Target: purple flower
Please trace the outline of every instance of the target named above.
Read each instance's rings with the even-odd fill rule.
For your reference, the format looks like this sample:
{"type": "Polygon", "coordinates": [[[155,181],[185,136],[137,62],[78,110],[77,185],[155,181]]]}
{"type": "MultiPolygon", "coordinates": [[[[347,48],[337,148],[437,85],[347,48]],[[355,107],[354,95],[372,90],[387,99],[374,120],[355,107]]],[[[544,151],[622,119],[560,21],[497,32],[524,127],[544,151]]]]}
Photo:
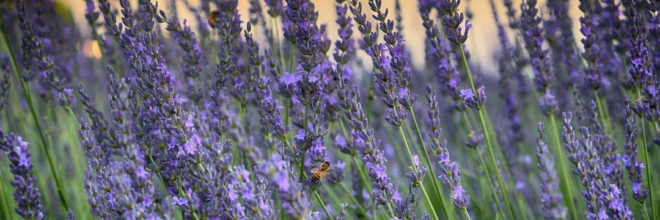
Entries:
{"type": "Polygon", "coordinates": [[[520,22],[523,33],[523,39],[530,58],[531,65],[534,72],[534,82],[540,94],[544,94],[545,100],[542,100],[542,108],[549,111],[544,111],[544,114],[554,114],[558,108],[550,101],[549,97],[554,97],[551,93],[551,88],[554,81],[554,77],[552,73],[550,62],[548,58],[548,51],[542,48],[543,40],[543,30],[540,25],[542,19],[538,16],[538,10],[536,5],[537,1],[535,0],[529,0],[522,3],[521,8],[522,13],[520,22]]]}
{"type": "Polygon", "coordinates": [[[585,38],[581,40],[584,46],[585,50],[582,56],[587,62],[588,66],[584,69],[587,76],[589,85],[592,89],[597,90],[604,87],[604,82],[606,82],[604,64],[605,61],[603,55],[605,48],[601,44],[602,40],[598,34],[596,33],[599,19],[592,8],[591,3],[587,1],[580,1],[580,8],[585,15],[580,18],[581,27],[581,31],[585,38]]]}
{"type": "Polygon", "coordinates": [[[8,57],[3,55],[0,55],[0,71],[2,76],[2,80],[0,80],[0,110],[2,110],[4,106],[6,100],[9,94],[9,91],[11,80],[9,69],[10,65],[10,61],[8,57]]]}
{"type": "Polygon", "coordinates": [[[440,165],[441,174],[437,178],[441,178],[446,186],[454,190],[452,193],[453,203],[457,208],[466,209],[469,203],[469,195],[463,191],[463,188],[461,184],[461,172],[456,163],[450,160],[450,155],[447,146],[447,140],[442,140],[442,130],[440,127],[440,112],[438,108],[438,101],[437,103],[435,92],[428,84],[426,88],[427,92],[426,95],[429,106],[427,124],[430,129],[428,133],[431,140],[431,149],[435,151],[437,159],[440,165]]]}
{"type": "Polygon", "coordinates": [[[632,104],[630,100],[626,100],[626,106],[625,111],[626,115],[625,134],[624,154],[622,159],[625,168],[628,172],[628,178],[631,180],[633,197],[638,203],[643,203],[649,195],[649,190],[642,188],[642,180],[643,170],[645,167],[644,163],[640,161],[638,157],[637,126],[634,113],[632,109],[632,104]]]}
{"type": "MultiPolygon", "coordinates": [[[[49,38],[43,38],[39,36],[34,23],[35,19],[30,17],[31,13],[26,10],[26,6],[24,1],[19,1],[16,5],[18,12],[18,18],[20,22],[19,26],[23,34],[22,38],[23,50],[23,67],[28,70],[23,72],[29,72],[32,63],[35,63],[43,73],[41,82],[43,87],[49,91],[46,92],[52,92],[51,96],[56,100],[59,105],[65,108],[70,108],[73,104],[74,98],[70,92],[66,93],[67,85],[66,86],[68,73],[63,68],[53,55],[50,48],[49,38]]],[[[28,81],[31,76],[23,75],[24,80],[28,81]]]]}
{"type": "Polygon", "coordinates": [[[541,180],[542,184],[541,188],[542,192],[541,198],[543,205],[543,210],[547,219],[566,219],[567,210],[563,204],[563,198],[559,190],[559,184],[554,166],[555,166],[554,158],[550,153],[546,144],[545,145],[546,137],[544,134],[544,124],[540,121],[537,125],[537,129],[539,133],[539,137],[537,140],[537,147],[538,151],[537,155],[538,163],[538,167],[541,172],[541,180]]]}
{"type": "Polygon", "coordinates": [[[278,190],[277,191],[278,198],[282,203],[282,207],[287,218],[296,219],[303,218],[309,214],[312,206],[311,202],[307,198],[302,190],[302,184],[293,181],[291,173],[292,172],[291,168],[287,162],[281,160],[281,156],[278,154],[274,154],[271,158],[260,165],[257,169],[257,174],[267,179],[270,185],[278,190]]]}
{"type": "Polygon", "coordinates": [[[187,89],[188,97],[193,100],[196,105],[202,98],[202,92],[203,88],[195,88],[200,86],[195,84],[197,79],[202,71],[204,63],[204,57],[194,33],[188,25],[187,27],[187,20],[184,19],[183,24],[183,28],[179,23],[177,18],[172,18],[167,23],[166,30],[173,33],[174,37],[178,42],[180,47],[185,51],[183,58],[183,72],[188,82],[187,89]]]}
{"type": "Polygon", "coordinates": [[[173,196],[172,199],[172,204],[178,206],[183,206],[187,205],[188,202],[187,199],[178,197],[179,196],[173,196]]]}
{"type": "Polygon", "coordinates": [[[30,161],[31,153],[28,147],[28,143],[24,141],[21,136],[10,135],[6,136],[0,128],[0,149],[5,150],[7,154],[10,164],[9,163],[10,172],[14,175],[14,179],[11,183],[15,190],[14,193],[14,198],[16,202],[16,206],[15,210],[17,214],[24,218],[29,219],[35,218],[40,219],[44,216],[41,212],[41,205],[39,201],[40,193],[36,185],[36,177],[31,174],[32,166],[30,161]]]}
{"type": "Polygon", "coordinates": [[[458,8],[460,4],[460,0],[442,0],[439,2],[441,11],[442,19],[443,24],[447,38],[452,43],[460,45],[460,44],[464,44],[468,36],[468,32],[472,27],[468,20],[465,19],[464,32],[460,26],[464,19],[463,13],[458,13],[458,8]]]}
{"type": "Polygon", "coordinates": [[[630,54],[631,64],[628,69],[628,72],[630,76],[630,84],[636,89],[643,89],[648,85],[647,81],[651,79],[652,74],[649,68],[650,63],[648,55],[648,49],[646,44],[647,40],[647,30],[644,19],[643,11],[638,11],[638,6],[641,2],[631,0],[622,2],[626,9],[624,13],[627,18],[627,22],[626,26],[630,36],[630,42],[632,46],[628,52],[630,54]]]}
{"type": "Polygon", "coordinates": [[[462,99],[463,99],[468,107],[478,110],[482,108],[486,101],[485,88],[483,85],[476,90],[476,94],[470,89],[462,89],[461,92],[462,99]]]}

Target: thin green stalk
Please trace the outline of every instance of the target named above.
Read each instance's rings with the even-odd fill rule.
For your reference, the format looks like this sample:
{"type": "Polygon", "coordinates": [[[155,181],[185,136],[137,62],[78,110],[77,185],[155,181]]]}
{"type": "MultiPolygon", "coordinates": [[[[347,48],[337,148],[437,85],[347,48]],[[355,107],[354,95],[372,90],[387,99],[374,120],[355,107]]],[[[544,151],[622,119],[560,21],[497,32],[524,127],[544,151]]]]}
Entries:
{"type": "Polygon", "coordinates": [[[280,44],[279,23],[275,17],[271,17],[271,22],[274,24],[275,36],[272,38],[276,41],[272,44],[276,49],[278,51],[273,53],[279,53],[279,57],[278,58],[280,62],[281,66],[282,74],[285,72],[286,68],[285,60],[283,52],[283,48],[280,44]]]}
{"type": "Polygon", "coordinates": [[[350,195],[350,197],[353,203],[357,205],[358,209],[361,213],[366,213],[366,212],[360,203],[353,195],[351,192],[344,183],[340,183],[341,187],[345,192],[348,195],[350,195]]]}
{"type": "MultiPolygon", "coordinates": [[[[372,190],[371,182],[367,178],[365,174],[362,166],[358,165],[359,164],[357,159],[355,155],[351,155],[351,159],[352,159],[356,169],[357,169],[360,176],[360,178],[363,184],[367,188],[370,193],[372,190]]],[[[343,119],[339,119],[338,121],[340,130],[344,136],[344,137],[348,137],[348,133],[343,123],[343,119]]]]}
{"type": "Polygon", "coordinates": [[[394,219],[395,217],[395,213],[394,215],[393,209],[390,201],[389,203],[388,201],[387,205],[388,209],[391,219],[394,219]]]}
{"type": "Polygon", "coordinates": [[[504,210],[502,209],[502,205],[500,201],[494,186],[493,180],[490,171],[486,165],[486,163],[482,153],[477,149],[477,153],[479,157],[482,168],[486,174],[486,176],[488,179],[489,187],[492,193],[492,196],[495,201],[498,211],[502,214],[504,214],[504,210]]]}
{"type": "Polygon", "coordinates": [[[461,209],[465,216],[468,220],[472,220],[472,219],[467,211],[467,209],[465,208],[461,208],[461,209]]]}
{"type": "MultiPolygon", "coordinates": [[[[649,199],[651,207],[651,213],[652,219],[656,219],[655,212],[656,212],[656,208],[654,205],[655,203],[653,194],[656,192],[653,190],[652,179],[650,174],[650,170],[648,167],[647,169],[643,169],[647,177],[647,184],[649,188],[649,199]]],[[[650,168],[650,162],[649,155],[647,147],[647,142],[646,131],[644,127],[645,122],[645,118],[643,117],[639,117],[641,118],[642,130],[642,138],[643,142],[642,144],[640,153],[643,154],[644,163],[648,165],[650,168]]]]}
{"type": "MultiPolygon", "coordinates": [[[[400,164],[407,164],[413,162],[411,161],[407,161],[404,154],[402,153],[396,152],[396,162],[400,164]]],[[[395,137],[396,137],[392,130],[389,127],[385,129],[387,134],[388,140],[389,138],[390,143],[398,143],[396,139],[395,141],[395,137]]],[[[398,149],[400,148],[395,148],[396,151],[400,150],[398,149]]]]}
{"type": "Polygon", "coordinates": [[[649,216],[647,208],[645,204],[643,203],[639,203],[643,208],[643,213],[644,211],[647,220],[651,220],[650,216],[649,216]]]}
{"type": "Polygon", "coordinates": [[[290,99],[283,101],[287,103],[285,103],[284,116],[284,123],[285,125],[289,125],[290,119],[290,110],[292,103],[291,99],[290,99]]]}
{"type": "Polygon", "coordinates": [[[155,170],[158,177],[162,185],[163,186],[159,187],[161,191],[162,194],[163,192],[163,195],[168,195],[168,193],[165,184],[164,179],[161,174],[161,166],[154,162],[152,155],[148,155],[148,157],[151,163],[155,165],[156,170],[155,170]]]}
{"type": "Polygon", "coordinates": [[[328,219],[332,219],[332,217],[326,207],[323,201],[320,197],[317,191],[315,189],[313,194],[314,194],[315,198],[316,197],[323,209],[328,218],[328,219]]]}
{"type": "MultiPolygon", "coordinates": [[[[408,155],[410,160],[413,161],[413,157],[412,156],[409,145],[408,145],[406,136],[405,135],[402,127],[398,125],[398,130],[401,136],[408,155]]],[[[420,184],[420,187],[425,198],[427,203],[432,207],[433,205],[423,184],[420,184]]],[[[431,208],[431,212],[434,218],[434,219],[438,220],[439,219],[437,214],[434,208],[431,208]]],[[[411,164],[414,172],[417,172],[417,168],[414,162],[411,164]]]]}
{"type": "MultiPolygon", "coordinates": [[[[510,218],[514,218],[513,212],[511,208],[508,196],[507,191],[498,168],[489,134],[488,128],[486,125],[484,116],[483,112],[486,111],[485,106],[477,110],[479,117],[480,122],[486,141],[488,151],[491,160],[492,166],[495,170],[496,175],[500,188],[510,218]]],[[[477,91],[471,73],[464,50],[462,45],[459,44],[459,47],[462,58],[462,62],[467,73],[467,75],[472,91],[476,94],[477,91]]]]}
{"type": "Polygon", "coordinates": [[[605,128],[605,131],[606,135],[610,135],[612,131],[611,125],[610,124],[608,120],[606,120],[606,114],[604,110],[604,105],[601,99],[599,94],[595,91],[593,92],[595,93],[594,95],[596,100],[597,110],[598,108],[599,117],[602,123],[605,128]]]}
{"type": "Polygon", "coordinates": [[[7,195],[7,194],[4,187],[5,186],[4,182],[5,183],[2,173],[0,173],[0,192],[3,198],[3,203],[1,207],[6,219],[13,219],[13,215],[11,214],[11,210],[9,200],[8,202],[9,195],[7,195]]]}
{"type": "Polygon", "coordinates": [[[484,131],[484,135],[486,140],[487,148],[493,168],[495,169],[496,177],[500,186],[500,189],[510,218],[515,218],[512,211],[509,200],[506,188],[507,188],[501,176],[494,153],[490,138],[488,134],[487,126],[486,126],[483,114],[483,109],[479,109],[478,112],[481,123],[482,128],[484,131]]]}
{"type": "MultiPolygon", "coordinates": [[[[295,53],[294,49],[295,51],[295,46],[293,45],[291,45],[290,52],[289,69],[290,72],[293,72],[294,66],[294,62],[295,58],[294,53],[295,53]]],[[[284,55],[283,56],[284,58],[284,55]]]]}
{"type": "Polygon", "coordinates": [[[362,166],[359,166],[357,160],[355,156],[352,156],[351,158],[356,166],[356,170],[357,169],[360,176],[360,178],[365,187],[367,188],[368,192],[372,192],[373,188],[368,180],[364,171],[362,168],[362,166]]]}
{"type": "MultiPolygon", "coordinates": [[[[487,168],[485,161],[482,154],[479,150],[480,149],[476,149],[476,151],[479,157],[479,162],[482,168],[483,169],[487,176],[488,181],[488,185],[492,193],[492,196],[500,213],[504,213],[503,208],[502,210],[501,204],[495,190],[493,180],[491,176],[490,172],[487,168]]],[[[466,112],[462,110],[462,124],[468,134],[473,131],[472,130],[470,123],[469,125],[469,120],[466,112]]],[[[478,178],[480,182],[480,186],[481,184],[482,178],[478,178]]],[[[472,155],[472,159],[474,160],[474,158],[472,155]]]]}
{"type": "MultiPolygon", "coordinates": [[[[306,151],[306,149],[301,149],[301,155],[299,169],[299,181],[302,182],[304,181],[304,174],[305,176],[304,170],[306,151]]],[[[309,107],[307,106],[305,106],[304,119],[303,128],[302,128],[305,132],[308,122],[309,107]]]]}
{"type": "Polygon", "coordinates": [[[556,153],[558,154],[558,162],[559,170],[562,176],[561,179],[560,177],[564,189],[563,192],[565,202],[568,207],[570,212],[573,219],[578,219],[578,213],[576,208],[574,204],[574,194],[573,185],[569,181],[571,177],[569,172],[566,167],[569,163],[565,161],[567,157],[566,157],[564,152],[561,146],[561,142],[559,136],[556,120],[554,113],[551,113],[550,116],[553,137],[555,144],[554,143],[556,153]]]}
{"type": "MultiPolygon", "coordinates": [[[[641,118],[642,134],[642,139],[643,143],[642,144],[640,153],[641,153],[644,160],[644,163],[649,167],[651,167],[651,165],[648,153],[647,145],[647,141],[645,125],[645,119],[644,117],[639,117],[641,118]]],[[[655,207],[655,203],[653,194],[656,192],[653,190],[652,179],[650,173],[650,168],[646,168],[648,169],[644,169],[647,177],[647,182],[649,189],[649,199],[651,207],[651,215],[653,219],[656,219],[656,211],[657,207],[655,207]]],[[[639,99],[643,98],[642,97],[641,92],[638,88],[637,93],[639,99]]]]}
{"type": "Polygon", "coordinates": [[[327,193],[328,191],[327,195],[329,196],[333,203],[332,202],[331,207],[337,206],[338,205],[342,203],[342,200],[337,196],[338,194],[334,192],[333,188],[331,187],[327,184],[323,184],[323,188],[327,193]]]}
{"type": "Polygon", "coordinates": [[[54,178],[56,189],[59,199],[63,206],[64,210],[69,210],[69,207],[63,192],[63,188],[61,186],[59,177],[56,171],[55,167],[50,150],[47,145],[46,139],[37,116],[36,111],[33,104],[31,94],[29,90],[29,85],[27,85],[23,78],[19,68],[14,54],[11,45],[7,42],[9,38],[5,26],[4,19],[0,15],[0,26],[2,30],[3,36],[2,41],[5,46],[8,50],[8,54],[10,54],[12,68],[18,79],[20,83],[21,87],[26,99],[27,104],[40,136],[42,149],[45,153],[49,164],[50,169],[54,178]]]}
{"type": "Polygon", "coordinates": [[[431,177],[435,190],[437,193],[441,204],[442,210],[445,214],[446,219],[450,219],[449,214],[449,209],[446,205],[444,200],[445,198],[443,191],[439,187],[437,180],[437,176],[434,171],[433,167],[433,163],[431,162],[430,157],[422,136],[421,131],[418,125],[415,114],[412,108],[408,109],[411,114],[412,120],[414,124],[417,136],[419,142],[419,146],[421,146],[423,154],[429,168],[430,174],[431,172],[431,177]]]}

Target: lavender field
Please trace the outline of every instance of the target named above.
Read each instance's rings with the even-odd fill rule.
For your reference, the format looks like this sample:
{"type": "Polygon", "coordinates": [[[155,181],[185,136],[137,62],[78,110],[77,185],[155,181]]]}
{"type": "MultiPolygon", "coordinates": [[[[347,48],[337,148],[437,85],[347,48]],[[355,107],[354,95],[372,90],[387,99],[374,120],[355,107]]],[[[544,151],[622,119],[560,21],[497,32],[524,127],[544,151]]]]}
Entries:
{"type": "Polygon", "coordinates": [[[0,219],[253,219],[476,219],[660,219],[660,0],[551,0],[541,3],[534,0],[418,0],[416,14],[402,13],[409,0],[395,0],[391,6],[378,0],[249,0],[247,12],[240,13],[238,0],[158,0],[79,0],[76,4],[84,5],[84,21],[76,21],[71,9],[53,0],[0,0],[0,219]],[[496,34],[474,41],[480,27],[469,22],[475,16],[494,21],[496,34]],[[415,36],[403,31],[406,18],[420,21],[413,26],[424,29],[415,36]],[[333,24],[319,22],[319,13],[334,15],[333,24]],[[473,57],[488,48],[488,62],[473,57]],[[413,49],[407,39],[422,39],[413,49]],[[333,2],[332,8],[317,5],[333,2]],[[476,15],[471,7],[483,8],[476,15]],[[423,51],[420,57],[410,51],[423,51]]]}

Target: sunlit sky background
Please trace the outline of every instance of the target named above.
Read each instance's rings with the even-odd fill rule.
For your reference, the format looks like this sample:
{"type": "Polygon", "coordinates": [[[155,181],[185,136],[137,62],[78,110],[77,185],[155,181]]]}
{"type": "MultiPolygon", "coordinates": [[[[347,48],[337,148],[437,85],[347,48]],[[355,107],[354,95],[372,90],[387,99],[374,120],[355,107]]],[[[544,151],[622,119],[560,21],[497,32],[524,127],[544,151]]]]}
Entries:
{"type": "MultiPolygon", "coordinates": [[[[477,67],[490,74],[496,74],[493,61],[493,54],[497,52],[499,48],[497,37],[496,28],[488,0],[463,0],[461,4],[463,13],[468,6],[474,15],[471,21],[473,28],[470,32],[467,44],[469,50],[477,67]]],[[[408,48],[412,54],[413,59],[412,64],[419,68],[424,64],[424,42],[425,35],[418,9],[417,0],[400,0],[403,14],[404,35],[408,48]]],[[[313,0],[319,13],[319,24],[327,24],[329,37],[333,40],[337,38],[335,19],[335,0],[313,0]]],[[[85,5],[84,0],[59,0],[70,8],[74,18],[84,34],[90,33],[84,17],[85,5]]],[[[574,22],[574,30],[577,40],[581,39],[577,20],[581,14],[577,7],[578,1],[571,1],[569,13],[574,22]]],[[[178,2],[178,12],[181,20],[188,19],[189,26],[196,27],[196,22],[193,16],[185,8],[182,2],[178,2]]],[[[239,10],[245,23],[247,18],[249,5],[248,0],[239,0],[239,10]]],[[[501,21],[507,21],[504,7],[501,0],[495,0],[501,21]]],[[[383,0],[383,6],[390,9],[389,18],[394,19],[394,0],[383,0]]],[[[159,0],[159,9],[166,9],[167,1],[159,0]]],[[[514,0],[518,14],[522,0],[514,0]]],[[[118,8],[119,4],[117,0],[109,0],[114,3],[113,7],[118,8]]],[[[194,5],[198,5],[199,0],[188,0],[194,5]]],[[[362,37],[356,29],[353,36],[362,37]]],[[[538,6],[545,6],[545,1],[541,0],[538,6]]],[[[370,16],[368,6],[363,10],[370,16]]],[[[133,6],[137,5],[137,0],[131,0],[133,6]]],[[[366,0],[361,0],[366,7],[366,0]]],[[[545,8],[540,13],[546,13],[545,8]]],[[[101,17],[98,22],[104,22],[101,17]]],[[[256,36],[260,32],[254,32],[256,36]]],[[[165,48],[171,45],[164,45],[165,48]]],[[[512,38],[514,33],[510,33],[512,38]]],[[[164,28],[165,24],[160,26],[164,28]]]]}

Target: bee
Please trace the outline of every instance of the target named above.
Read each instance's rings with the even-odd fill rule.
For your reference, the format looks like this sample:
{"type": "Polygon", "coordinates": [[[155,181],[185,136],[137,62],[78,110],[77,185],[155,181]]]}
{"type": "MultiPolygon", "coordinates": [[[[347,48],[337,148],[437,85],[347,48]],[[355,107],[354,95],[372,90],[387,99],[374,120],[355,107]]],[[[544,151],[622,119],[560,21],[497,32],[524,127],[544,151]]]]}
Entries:
{"type": "Polygon", "coordinates": [[[211,12],[208,18],[208,22],[209,24],[212,28],[216,28],[216,19],[217,21],[219,14],[220,16],[219,11],[215,10],[211,12]]]}
{"type": "Polygon", "coordinates": [[[312,182],[319,182],[323,180],[324,180],[325,176],[327,175],[330,168],[330,163],[327,161],[322,162],[319,166],[315,167],[311,170],[311,178],[312,182]]]}

